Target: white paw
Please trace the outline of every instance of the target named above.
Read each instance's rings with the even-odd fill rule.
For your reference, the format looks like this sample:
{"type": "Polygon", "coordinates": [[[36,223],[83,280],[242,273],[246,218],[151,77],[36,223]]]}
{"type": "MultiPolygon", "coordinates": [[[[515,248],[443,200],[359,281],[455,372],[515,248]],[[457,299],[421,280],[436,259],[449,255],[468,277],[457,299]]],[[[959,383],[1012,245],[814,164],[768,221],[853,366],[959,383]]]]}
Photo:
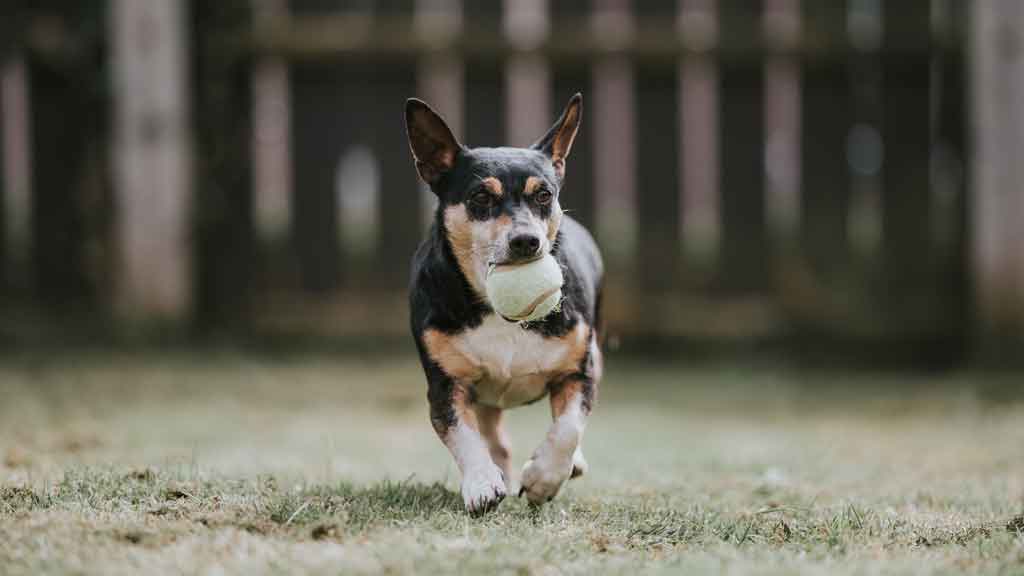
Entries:
{"type": "Polygon", "coordinates": [[[505,498],[507,490],[505,482],[501,469],[489,462],[469,470],[464,475],[461,487],[461,491],[466,509],[471,514],[482,514],[492,510],[505,498]]]}
{"type": "Polygon", "coordinates": [[[573,464],[571,460],[560,462],[554,459],[535,456],[526,462],[522,471],[521,481],[520,496],[525,495],[531,504],[538,505],[551,500],[558,492],[562,486],[569,478],[573,468],[573,464]]]}
{"type": "Polygon", "coordinates": [[[577,447],[573,455],[572,465],[571,478],[576,478],[584,475],[588,470],[589,466],[583,455],[580,447],[577,447]]]}

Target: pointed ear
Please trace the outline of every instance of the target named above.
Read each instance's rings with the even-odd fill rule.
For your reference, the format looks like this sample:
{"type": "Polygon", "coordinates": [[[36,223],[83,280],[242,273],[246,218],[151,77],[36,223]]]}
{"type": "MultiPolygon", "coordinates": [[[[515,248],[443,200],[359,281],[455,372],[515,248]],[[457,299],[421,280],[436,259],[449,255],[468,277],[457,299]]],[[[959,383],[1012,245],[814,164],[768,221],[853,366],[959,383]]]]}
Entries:
{"type": "Polygon", "coordinates": [[[582,97],[581,93],[576,93],[570,100],[562,114],[549,131],[531,147],[544,153],[551,158],[552,162],[559,177],[564,177],[565,167],[565,160],[568,156],[579,128],[582,114],[582,97]]]}
{"type": "Polygon", "coordinates": [[[418,174],[427,184],[434,185],[447,172],[453,168],[456,157],[461,147],[442,118],[424,102],[414,98],[407,99],[405,110],[407,136],[418,174]]]}

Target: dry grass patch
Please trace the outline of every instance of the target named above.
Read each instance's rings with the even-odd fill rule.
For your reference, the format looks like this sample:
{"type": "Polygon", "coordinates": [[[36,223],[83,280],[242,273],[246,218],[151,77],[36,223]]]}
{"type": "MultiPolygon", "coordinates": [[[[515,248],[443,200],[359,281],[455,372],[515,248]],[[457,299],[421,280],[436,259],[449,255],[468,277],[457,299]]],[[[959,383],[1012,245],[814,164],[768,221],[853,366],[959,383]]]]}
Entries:
{"type": "MultiPolygon", "coordinates": [[[[574,483],[553,503],[537,511],[511,497],[493,514],[474,520],[462,513],[455,470],[426,420],[422,383],[414,362],[265,362],[241,357],[163,359],[135,358],[65,360],[43,366],[15,363],[0,369],[0,453],[9,455],[0,464],[0,572],[13,574],[270,573],[657,573],[865,574],[1024,573],[1024,458],[1024,405],[1012,394],[993,394],[997,384],[968,375],[918,378],[820,375],[750,370],[698,370],[614,363],[585,443],[592,475],[574,483]]],[[[539,405],[511,415],[514,456],[520,463],[544,433],[546,409],[539,405]]]]}

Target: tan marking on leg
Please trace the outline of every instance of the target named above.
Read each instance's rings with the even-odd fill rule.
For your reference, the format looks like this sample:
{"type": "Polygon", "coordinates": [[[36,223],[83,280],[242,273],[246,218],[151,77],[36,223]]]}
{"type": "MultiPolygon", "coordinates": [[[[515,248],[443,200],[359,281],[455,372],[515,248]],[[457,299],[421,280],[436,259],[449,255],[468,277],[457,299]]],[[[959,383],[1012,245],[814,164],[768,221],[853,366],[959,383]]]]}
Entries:
{"type": "Polygon", "coordinates": [[[566,382],[551,394],[550,403],[552,417],[555,421],[566,412],[571,401],[582,392],[582,383],[576,379],[566,382]]]}
{"type": "Polygon", "coordinates": [[[481,405],[475,405],[474,410],[476,414],[480,432],[483,438],[487,442],[492,460],[503,471],[507,483],[511,480],[509,440],[503,425],[503,410],[499,408],[481,405]]]}
{"type": "Polygon", "coordinates": [[[470,407],[468,392],[462,384],[456,384],[452,399],[456,420],[455,425],[450,427],[443,440],[456,462],[462,475],[461,491],[466,509],[473,514],[481,513],[491,510],[499,504],[507,492],[506,473],[494,463],[490,455],[488,444],[482,436],[477,415],[470,407]]]}
{"type": "Polygon", "coordinates": [[[428,329],[423,334],[422,339],[427,352],[431,359],[438,364],[445,373],[454,380],[474,381],[480,377],[479,368],[456,348],[454,340],[455,337],[433,329],[428,329]]]}
{"type": "Polygon", "coordinates": [[[574,455],[582,440],[586,418],[582,405],[582,383],[575,379],[566,382],[552,394],[550,401],[554,420],[545,439],[523,467],[520,494],[525,494],[532,504],[541,504],[553,498],[572,474],[574,466],[574,455]]]}
{"type": "Polygon", "coordinates": [[[557,371],[566,374],[571,374],[577,372],[589,346],[588,337],[590,330],[588,325],[584,321],[579,321],[573,329],[559,339],[568,346],[569,351],[565,356],[557,371]]]}

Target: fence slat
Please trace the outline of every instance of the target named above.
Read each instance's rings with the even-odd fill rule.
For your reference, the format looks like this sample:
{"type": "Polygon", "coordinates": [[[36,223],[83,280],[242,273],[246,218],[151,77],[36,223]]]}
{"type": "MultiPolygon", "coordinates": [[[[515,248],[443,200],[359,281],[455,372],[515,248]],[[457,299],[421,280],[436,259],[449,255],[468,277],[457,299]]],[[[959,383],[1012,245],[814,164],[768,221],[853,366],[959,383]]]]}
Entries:
{"type": "Polygon", "coordinates": [[[908,43],[926,42],[930,36],[930,0],[902,0],[895,2],[885,2],[883,14],[884,46],[889,52],[884,55],[882,64],[883,104],[882,130],[884,147],[882,215],[883,283],[881,287],[889,318],[903,325],[910,319],[920,322],[943,315],[944,311],[934,309],[933,262],[930,227],[931,216],[929,173],[931,147],[930,118],[930,58],[928,54],[904,54],[897,51],[908,43]]]}
{"type": "MultiPolygon", "coordinates": [[[[769,244],[766,228],[764,166],[764,63],[756,61],[746,63],[722,61],[720,71],[720,101],[721,231],[720,266],[722,287],[728,291],[744,292],[765,290],[769,284],[768,266],[769,244]]],[[[761,0],[721,0],[720,5],[720,31],[732,37],[746,38],[755,43],[761,36],[761,0]]]]}
{"type": "MultiPolygon", "coordinates": [[[[15,257],[11,248],[10,229],[13,223],[10,214],[11,195],[9,182],[11,178],[8,158],[11,156],[11,144],[9,135],[12,131],[12,119],[10,98],[8,86],[14,67],[14,59],[12,56],[7,63],[0,62],[0,296],[7,296],[11,290],[11,283],[10,278],[13,273],[15,257]]],[[[7,55],[4,51],[0,49],[0,60],[7,55]]]]}
{"type": "Polygon", "coordinates": [[[31,62],[29,69],[29,80],[32,103],[33,140],[32,145],[34,194],[31,226],[34,291],[46,304],[58,306],[88,291],[78,271],[81,260],[79,236],[81,232],[80,223],[74,209],[76,203],[74,170],[81,167],[82,150],[77,138],[67,135],[80,135],[84,132],[82,102],[66,77],[43,62],[31,62]],[[60,114],[50,113],[59,110],[60,114]]]}
{"type": "Polygon", "coordinates": [[[367,122],[375,125],[372,139],[380,176],[380,196],[378,216],[377,250],[374,257],[380,260],[374,268],[378,287],[402,291],[408,284],[408,264],[422,236],[420,224],[422,197],[419,190],[417,177],[409,159],[403,112],[405,99],[416,91],[415,66],[409,63],[391,65],[385,73],[377,72],[375,106],[363,114],[367,122]]]}
{"type": "MultiPolygon", "coordinates": [[[[803,103],[801,164],[802,170],[801,219],[800,236],[803,253],[812,270],[825,278],[830,278],[843,271],[848,263],[847,223],[851,180],[847,160],[847,139],[852,123],[850,71],[846,61],[806,59],[802,65],[803,103]]],[[[802,2],[803,17],[814,21],[827,34],[846,38],[846,5],[840,2],[802,2]]]]}
{"type": "MultiPolygon", "coordinates": [[[[372,140],[380,175],[380,198],[377,217],[377,249],[375,256],[381,265],[373,266],[378,287],[398,291],[408,286],[408,264],[421,238],[421,196],[416,175],[408,155],[401,153],[408,149],[405,127],[404,105],[406,98],[416,93],[416,62],[401,61],[378,70],[375,79],[377,96],[374,108],[365,111],[362,116],[373,136],[372,140]]],[[[414,14],[414,0],[379,0],[378,9],[382,16],[414,14]]]]}
{"type": "MultiPolygon", "coordinates": [[[[372,72],[342,65],[330,66],[296,65],[291,68],[293,119],[293,147],[295,159],[292,232],[303,288],[314,291],[330,291],[340,287],[345,278],[342,271],[350,268],[347,254],[341,249],[338,217],[337,176],[338,163],[343,152],[367,135],[358,131],[356,115],[368,115],[374,104],[374,89],[364,83],[372,72]]],[[[341,183],[341,194],[346,192],[345,183],[341,183]]]]}
{"type": "MultiPolygon", "coordinates": [[[[114,33],[114,83],[118,88],[114,114],[117,160],[115,178],[119,212],[117,236],[120,242],[118,292],[118,310],[134,320],[157,318],[183,320],[190,314],[192,305],[192,254],[190,244],[191,186],[190,137],[186,87],[188,75],[184,4],[148,0],[122,0],[111,3],[114,33]]],[[[41,188],[47,191],[53,183],[39,180],[41,188]]],[[[66,114],[61,123],[81,113],[76,111],[66,114]]]]}
{"type": "MultiPolygon", "coordinates": [[[[962,361],[970,355],[971,338],[971,306],[968,225],[970,207],[967,184],[968,164],[968,116],[966,55],[962,52],[941,54],[937,59],[940,80],[937,84],[939,93],[933,100],[938,109],[934,115],[938,124],[933,131],[944,152],[933,157],[936,169],[932,184],[933,194],[938,195],[942,189],[941,221],[936,239],[943,257],[938,284],[947,286],[938,305],[948,310],[950,319],[946,341],[950,361],[962,361]]],[[[965,38],[968,25],[968,6],[963,2],[947,0],[939,19],[941,30],[965,38]]]]}
{"type": "MultiPolygon", "coordinates": [[[[491,63],[467,62],[465,73],[465,143],[470,146],[496,146],[505,144],[507,131],[505,126],[506,94],[503,62],[491,63]]],[[[465,18],[469,21],[478,22],[490,34],[501,34],[501,26],[502,4],[501,0],[469,0],[464,3],[465,18]]]]}
{"type": "Polygon", "coordinates": [[[221,328],[243,323],[248,319],[252,280],[253,244],[251,169],[251,70],[246,61],[230,63],[218,44],[218,39],[236,26],[246,27],[250,21],[248,0],[226,0],[216,3],[194,0],[190,5],[194,60],[193,80],[194,112],[198,146],[195,185],[195,239],[197,246],[196,312],[200,328],[216,327],[221,328]]]}
{"type": "MultiPolygon", "coordinates": [[[[636,261],[641,287],[652,292],[663,292],[675,288],[678,277],[680,246],[679,150],[681,145],[679,131],[678,66],[660,68],[639,68],[635,70],[635,107],[637,152],[635,157],[637,192],[637,248],[636,261]]],[[[653,0],[638,0],[635,5],[638,16],[660,15],[666,18],[675,19],[676,7],[674,2],[657,2],[653,0]]]]}
{"type": "Polygon", "coordinates": [[[991,0],[972,3],[972,82],[971,91],[975,149],[972,170],[972,201],[969,225],[974,307],[980,356],[999,360],[1020,361],[1020,341],[1024,338],[1024,252],[1020,249],[1024,242],[1021,223],[1024,218],[1024,196],[1021,192],[1024,173],[1020,152],[1024,145],[1024,114],[1020,108],[1024,97],[1024,60],[1020,55],[1020,39],[1024,37],[1024,5],[1015,0],[991,0]]]}
{"type": "MultiPolygon", "coordinates": [[[[593,127],[590,123],[597,119],[590,113],[593,82],[590,64],[555,67],[551,74],[553,82],[551,112],[557,116],[574,93],[581,92],[584,96],[584,118],[579,132],[574,142],[568,167],[565,185],[560,196],[561,205],[568,210],[571,216],[592,231],[595,221],[595,196],[593,182],[593,127]]],[[[580,26],[590,26],[591,0],[555,0],[550,7],[554,21],[571,19],[579,22],[580,26]]]]}

